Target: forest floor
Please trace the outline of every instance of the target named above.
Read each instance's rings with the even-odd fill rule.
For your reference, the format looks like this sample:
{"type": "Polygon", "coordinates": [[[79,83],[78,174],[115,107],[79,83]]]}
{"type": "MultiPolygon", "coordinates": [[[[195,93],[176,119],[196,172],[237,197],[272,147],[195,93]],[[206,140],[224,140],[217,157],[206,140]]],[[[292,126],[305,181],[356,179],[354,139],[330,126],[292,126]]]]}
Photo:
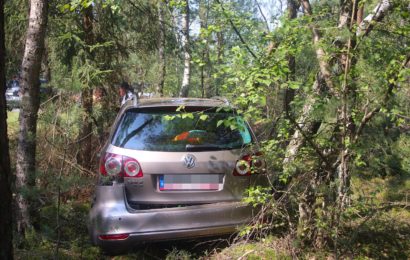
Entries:
{"type": "MultiPolygon", "coordinates": [[[[216,259],[291,259],[295,257],[310,259],[335,259],[335,252],[332,247],[321,250],[314,250],[298,249],[297,243],[286,237],[282,237],[278,234],[272,234],[262,239],[231,244],[233,238],[229,237],[164,242],[147,244],[139,247],[125,255],[113,257],[106,256],[97,248],[92,246],[88,238],[86,225],[87,215],[90,205],[90,198],[95,180],[95,176],[80,176],[73,178],[72,174],[63,175],[62,183],[66,182],[66,192],[61,194],[62,203],[58,215],[56,204],[57,198],[55,173],[50,177],[45,169],[45,174],[39,173],[38,177],[42,190],[35,191],[35,196],[38,201],[35,222],[35,230],[28,232],[24,238],[16,238],[16,244],[20,244],[15,251],[16,259],[55,259],[58,254],[58,259],[216,259]],[[60,227],[58,229],[56,218],[59,214],[60,227]]],[[[408,202],[410,198],[410,176],[371,177],[364,175],[353,177],[353,188],[354,200],[363,202],[352,209],[352,220],[345,221],[344,228],[346,234],[340,238],[338,249],[339,257],[361,259],[410,259],[410,210],[408,202]]],[[[15,151],[18,129],[18,111],[8,112],[8,129],[10,141],[12,166],[15,162],[15,151]]],[[[41,159],[47,157],[43,153],[52,153],[42,147],[43,143],[39,142],[41,159]]]]}

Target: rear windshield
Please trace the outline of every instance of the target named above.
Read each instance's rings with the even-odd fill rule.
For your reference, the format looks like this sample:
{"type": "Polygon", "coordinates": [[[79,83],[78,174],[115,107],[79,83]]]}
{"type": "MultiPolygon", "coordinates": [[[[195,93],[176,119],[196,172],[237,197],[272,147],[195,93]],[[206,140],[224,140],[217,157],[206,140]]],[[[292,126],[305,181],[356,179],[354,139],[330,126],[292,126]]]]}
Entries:
{"type": "Polygon", "coordinates": [[[217,112],[215,109],[211,110],[187,112],[176,112],[175,108],[165,110],[128,110],[122,117],[112,140],[112,144],[119,147],[136,150],[157,151],[172,151],[176,152],[185,151],[204,151],[238,149],[244,147],[252,142],[252,138],[247,125],[242,118],[233,112],[217,112]]]}

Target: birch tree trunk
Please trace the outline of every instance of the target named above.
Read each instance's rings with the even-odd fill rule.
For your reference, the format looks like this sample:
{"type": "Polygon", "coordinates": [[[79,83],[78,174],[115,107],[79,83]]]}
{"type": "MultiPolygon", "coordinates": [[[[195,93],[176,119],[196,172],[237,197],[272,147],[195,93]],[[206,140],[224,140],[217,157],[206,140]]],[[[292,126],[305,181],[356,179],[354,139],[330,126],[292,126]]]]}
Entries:
{"type": "MultiPolygon", "coordinates": [[[[349,21],[342,25],[348,28],[351,32],[349,39],[344,45],[344,50],[339,60],[339,64],[343,64],[344,74],[342,86],[341,105],[338,122],[342,127],[341,142],[341,148],[337,162],[335,162],[337,183],[337,206],[339,210],[345,209],[350,203],[350,181],[351,177],[350,166],[353,155],[352,149],[346,144],[357,140],[359,128],[353,119],[352,112],[357,93],[353,82],[348,83],[348,75],[351,69],[356,65],[357,61],[355,55],[351,55],[352,50],[354,50],[357,43],[356,38],[366,36],[374,27],[375,23],[381,20],[394,6],[389,0],[382,0],[377,4],[372,13],[362,20],[363,10],[358,5],[358,0],[354,0],[352,4],[349,0],[350,6],[349,10],[350,14],[349,21]],[[359,24],[355,33],[353,30],[354,24],[359,24]]],[[[339,213],[335,218],[340,218],[339,213]]]]}
{"type": "MultiPolygon", "coordinates": [[[[312,91],[307,97],[300,117],[293,123],[298,126],[286,150],[286,157],[284,161],[284,170],[291,168],[291,164],[295,159],[299,152],[301,147],[307,142],[312,146],[323,162],[321,164],[325,165],[323,169],[317,168],[313,178],[307,178],[311,180],[306,182],[299,204],[298,237],[304,243],[314,243],[319,248],[324,246],[325,242],[325,237],[321,229],[317,228],[313,220],[317,218],[313,215],[317,206],[315,191],[317,186],[324,185],[328,185],[331,180],[328,176],[333,177],[331,172],[333,163],[325,156],[320,148],[316,146],[310,139],[319,129],[321,122],[308,121],[314,110],[315,105],[321,97],[329,94],[337,97],[340,95],[334,87],[333,79],[337,73],[332,74],[330,69],[331,65],[329,60],[325,60],[326,54],[321,44],[321,34],[319,29],[313,23],[310,27],[312,32],[312,38],[315,49],[320,71],[317,75],[312,91]],[[323,78],[323,84],[321,84],[321,78],[323,78]]],[[[351,10],[350,1],[345,1],[342,5],[340,11],[338,27],[341,28],[348,24],[351,18],[350,14],[351,10]]],[[[311,6],[308,0],[301,0],[306,16],[313,16],[311,6]]],[[[325,201],[321,206],[324,216],[328,216],[328,206],[332,204],[325,201]]]]}
{"type": "MultiPolygon", "coordinates": [[[[299,215],[297,229],[297,235],[303,243],[306,240],[312,240],[315,233],[314,224],[314,208],[316,201],[316,173],[307,180],[303,191],[300,196],[298,204],[298,211],[299,215]]],[[[313,106],[316,101],[315,95],[310,95],[306,101],[303,108],[302,114],[299,120],[305,123],[303,125],[299,124],[299,129],[296,130],[292,139],[288,146],[287,155],[284,161],[286,166],[289,166],[288,162],[291,162],[299,151],[299,148],[305,143],[305,138],[302,134],[302,132],[313,133],[317,127],[317,122],[308,121],[308,116],[309,118],[313,106]]],[[[295,95],[295,90],[289,88],[285,90],[284,104],[284,108],[289,118],[290,108],[290,104],[293,100],[295,95]]],[[[288,0],[287,4],[288,18],[289,20],[297,18],[297,10],[299,7],[299,3],[294,0],[288,0]]],[[[288,80],[295,80],[296,66],[295,56],[290,56],[288,59],[288,64],[290,73],[289,74],[288,80]]],[[[313,94],[320,94],[321,87],[320,80],[320,75],[318,75],[313,86],[313,94]]]]}
{"type": "MultiPolygon", "coordinates": [[[[318,29],[314,23],[313,23],[309,25],[312,32],[313,42],[315,49],[316,56],[319,64],[319,68],[321,73],[321,75],[326,83],[328,91],[333,92],[334,92],[334,86],[331,75],[331,71],[330,66],[326,59],[327,55],[320,42],[322,37],[319,28],[318,29]]],[[[307,0],[301,0],[301,3],[304,9],[304,13],[308,16],[312,16],[312,9],[309,1],[307,0]]]]}
{"type": "Polygon", "coordinates": [[[25,189],[34,186],[36,165],[35,159],[36,151],[36,138],[37,114],[39,107],[39,77],[41,66],[42,56],[44,49],[44,42],[46,33],[48,1],[44,0],[31,0],[30,3],[29,25],[28,27],[24,55],[22,63],[22,80],[21,84],[22,98],[22,106],[20,111],[19,120],[20,126],[18,138],[16,168],[16,184],[17,194],[16,199],[17,213],[16,217],[17,225],[17,229],[20,234],[24,234],[25,230],[31,225],[29,211],[29,204],[27,199],[23,194],[25,189]]]}
{"type": "MultiPolygon", "coordinates": [[[[357,134],[356,126],[352,118],[352,112],[356,102],[356,90],[354,84],[354,80],[350,80],[349,71],[357,64],[353,51],[356,46],[356,35],[364,36],[370,32],[374,25],[374,21],[379,21],[391,7],[388,0],[382,0],[371,15],[364,19],[373,21],[368,25],[359,26],[356,32],[354,32],[355,25],[361,17],[358,1],[341,1],[339,20],[337,27],[348,29],[351,33],[347,41],[338,40],[334,41],[334,47],[338,50],[327,55],[321,45],[321,31],[314,23],[310,25],[312,36],[320,71],[317,75],[312,93],[308,94],[300,116],[292,121],[297,128],[286,150],[286,157],[284,161],[284,171],[293,170],[291,167],[300,150],[307,142],[318,154],[321,160],[321,164],[316,171],[317,182],[306,183],[306,191],[314,190],[312,184],[329,187],[329,201],[325,200],[321,206],[324,216],[331,218],[333,225],[337,225],[340,212],[348,205],[350,184],[350,170],[353,154],[346,144],[352,142],[357,134]],[[338,107],[337,130],[330,138],[338,143],[335,149],[332,153],[322,151],[310,138],[316,133],[322,122],[309,122],[315,106],[318,100],[327,96],[340,100],[341,105],[338,107]],[[332,80],[339,80],[341,87],[336,89],[332,80]],[[324,58],[328,56],[333,56],[332,61],[324,58]],[[336,186],[331,186],[332,181],[336,181],[336,186]],[[332,71],[331,67],[340,68],[332,71]],[[324,84],[320,84],[322,76],[324,84]],[[331,210],[335,206],[337,210],[331,210]]],[[[299,222],[298,231],[306,230],[307,217],[310,217],[309,213],[313,212],[315,198],[308,195],[310,202],[302,198],[299,205],[299,222]]],[[[313,17],[311,6],[308,0],[300,0],[306,15],[313,17]]],[[[316,236],[316,242],[322,245],[324,241],[321,232],[317,229],[316,236]]]]}
{"type": "MultiPolygon", "coordinates": [[[[316,58],[318,59],[320,71],[317,75],[312,88],[312,94],[307,97],[301,116],[295,121],[300,125],[300,129],[296,130],[286,150],[286,157],[284,161],[284,166],[293,161],[300,148],[305,144],[303,132],[309,135],[314,134],[313,130],[318,129],[318,125],[307,122],[307,119],[311,118],[310,115],[313,111],[313,106],[316,101],[315,96],[324,94],[327,92],[334,95],[337,95],[333,86],[332,77],[330,70],[330,63],[323,58],[327,56],[323,48],[320,46],[321,36],[318,28],[311,26],[313,40],[316,50],[316,58]],[[320,84],[323,78],[324,84],[320,84]],[[322,85],[325,85],[324,89],[322,85]]],[[[350,10],[349,8],[342,6],[338,26],[340,28],[346,25],[349,21],[349,14],[346,14],[346,10],[350,10]]],[[[312,16],[312,11],[311,6],[308,0],[302,0],[301,2],[304,8],[306,16],[312,16]]],[[[345,4],[350,4],[350,1],[346,1],[345,4]]],[[[333,75],[333,77],[341,74],[337,75],[333,75]]]]}
{"type": "Polygon", "coordinates": [[[390,0],[381,0],[376,6],[370,14],[366,16],[363,20],[359,25],[356,33],[358,37],[359,36],[364,36],[366,35],[373,29],[375,22],[379,21],[384,17],[387,12],[391,10],[394,7],[393,2],[392,4],[390,0]]]}
{"type": "Polygon", "coordinates": [[[191,57],[190,50],[189,27],[190,14],[189,5],[189,1],[185,0],[185,5],[184,10],[182,13],[182,44],[184,55],[184,67],[182,84],[179,95],[181,97],[188,97],[190,85],[191,69],[191,57]]]}
{"type": "Polygon", "coordinates": [[[10,158],[9,153],[9,147],[7,131],[7,111],[5,95],[6,86],[5,73],[5,41],[4,18],[4,1],[0,1],[0,199],[0,260],[13,259],[13,249],[12,242],[13,238],[12,229],[12,203],[11,180],[10,158]]]}
{"type": "Polygon", "coordinates": [[[165,34],[164,13],[164,3],[160,0],[158,3],[158,11],[159,33],[159,46],[158,50],[159,60],[159,81],[156,92],[157,92],[162,98],[164,93],[163,92],[165,80],[166,72],[166,65],[165,46],[166,42],[165,41],[165,34]]]}
{"type": "MultiPolygon", "coordinates": [[[[82,118],[81,127],[78,139],[79,147],[79,153],[77,157],[79,163],[83,168],[88,169],[92,169],[92,159],[91,161],[92,153],[92,120],[93,100],[92,95],[93,91],[92,86],[88,85],[92,82],[82,82],[85,84],[81,92],[82,118]]],[[[86,59],[93,60],[93,55],[91,47],[94,43],[93,26],[93,8],[91,4],[90,6],[83,10],[83,30],[85,34],[86,52],[87,54],[86,59]]]]}

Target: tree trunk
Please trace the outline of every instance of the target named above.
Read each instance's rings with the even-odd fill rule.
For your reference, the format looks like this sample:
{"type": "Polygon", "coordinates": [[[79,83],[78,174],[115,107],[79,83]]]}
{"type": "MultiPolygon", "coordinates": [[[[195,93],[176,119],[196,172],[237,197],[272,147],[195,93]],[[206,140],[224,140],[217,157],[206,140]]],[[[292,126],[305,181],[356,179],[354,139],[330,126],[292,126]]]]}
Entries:
{"type": "Polygon", "coordinates": [[[52,81],[51,80],[51,70],[49,62],[49,52],[47,46],[48,45],[46,45],[44,50],[42,60],[42,66],[43,70],[42,72],[44,79],[48,82],[52,81]]]}
{"type": "Polygon", "coordinates": [[[363,2],[360,6],[359,4],[359,7],[357,15],[357,25],[359,25],[363,22],[364,10],[364,4],[363,2]]]}
{"type": "MultiPolygon", "coordinates": [[[[78,162],[83,168],[87,169],[91,169],[93,164],[92,161],[92,118],[93,102],[92,93],[93,95],[92,86],[90,86],[90,82],[82,82],[85,84],[81,92],[82,118],[81,127],[78,139],[79,147],[79,153],[77,157],[78,162]]],[[[93,60],[93,55],[91,47],[94,43],[93,26],[93,9],[91,4],[90,6],[83,10],[83,28],[85,35],[86,50],[87,54],[86,59],[93,60]]]]}
{"type": "MultiPolygon", "coordinates": [[[[318,59],[320,73],[317,74],[316,80],[313,89],[313,93],[308,95],[303,108],[301,116],[296,120],[292,120],[297,124],[297,128],[286,150],[286,157],[284,161],[284,171],[293,170],[292,163],[298,154],[300,149],[311,136],[319,129],[321,122],[309,122],[308,120],[311,116],[318,98],[329,93],[336,97],[340,96],[334,87],[332,78],[336,76],[340,76],[340,72],[332,76],[330,68],[331,64],[325,58],[326,54],[323,48],[320,44],[321,36],[319,29],[313,23],[310,27],[312,31],[313,43],[315,46],[317,61],[318,59]],[[322,77],[325,84],[325,88],[321,87],[320,80],[322,77]]],[[[325,242],[324,237],[320,229],[314,230],[314,225],[307,217],[311,218],[308,212],[314,212],[316,198],[313,192],[308,194],[312,194],[307,201],[302,199],[299,204],[298,236],[303,241],[315,239],[313,236],[315,233],[317,246],[322,247],[325,242]],[[306,234],[305,230],[312,230],[306,234]]],[[[326,164],[325,169],[318,168],[316,175],[318,180],[322,180],[315,185],[328,185],[330,181],[328,171],[331,171],[335,162],[330,160],[324,156],[322,151],[311,142],[310,145],[316,150],[322,161],[326,164]]],[[[351,12],[353,7],[351,1],[344,1],[341,7],[338,25],[339,28],[347,27],[354,16],[355,12],[351,12]]],[[[301,2],[304,8],[305,15],[313,16],[310,4],[308,0],[302,0],[301,2]]],[[[342,54],[337,61],[339,66],[348,69],[348,62],[349,53],[344,59],[342,54]]],[[[342,149],[342,160],[347,159],[340,165],[347,166],[349,156],[344,156],[345,149],[342,149]]],[[[327,208],[330,203],[324,203],[323,209],[326,216],[328,215],[327,208]]],[[[306,190],[314,190],[311,183],[306,183],[306,190]]],[[[348,180],[343,176],[343,184],[348,185],[348,180]]],[[[342,167],[343,173],[347,174],[347,168],[342,167]]],[[[348,43],[350,49],[352,41],[350,39],[348,43]]],[[[344,43],[337,46],[341,48],[345,46],[344,43]]],[[[342,98],[345,98],[344,93],[342,93],[342,98]]]]}
{"type": "Polygon", "coordinates": [[[213,91],[211,83],[211,69],[212,69],[211,65],[209,49],[209,42],[206,43],[206,49],[203,51],[205,52],[204,59],[206,63],[205,66],[205,72],[203,76],[204,97],[209,98],[213,96],[213,91]]]}
{"type": "Polygon", "coordinates": [[[310,245],[315,239],[315,236],[317,233],[315,225],[315,210],[317,186],[316,184],[317,178],[317,174],[307,174],[307,178],[302,181],[305,182],[303,191],[298,199],[299,200],[298,207],[298,211],[299,215],[297,229],[297,235],[299,239],[304,246],[310,245]]]}
{"type": "MultiPolygon", "coordinates": [[[[313,38],[313,42],[316,48],[316,56],[319,62],[320,72],[316,75],[316,80],[313,86],[313,94],[307,97],[301,116],[296,121],[300,126],[302,131],[296,130],[286,150],[286,157],[284,161],[285,165],[286,165],[292,161],[299,150],[304,143],[304,138],[301,132],[303,132],[309,135],[314,134],[314,130],[319,129],[318,123],[307,122],[307,120],[310,116],[313,110],[313,106],[316,101],[314,96],[328,92],[335,94],[333,87],[333,83],[331,79],[330,65],[327,61],[323,60],[325,53],[322,47],[320,47],[320,43],[321,37],[319,31],[316,27],[311,27],[313,38]],[[326,83],[326,88],[323,88],[320,84],[322,80],[326,83]]],[[[342,27],[349,23],[349,19],[345,19],[346,13],[341,11],[338,27],[342,27]]],[[[312,12],[310,4],[308,0],[302,0],[303,6],[307,15],[311,16],[312,12]]],[[[342,10],[350,9],[342,6],[342,10]]]]}
{"type": "Polygon", "coordinates": [[[12,206],[11,175],[9,149],[7,130],[7,111],[5,95],[6,80],[5,79],[5,41],[4,18],[4,1],[0,1],[0,115],[0,182],[0,248],[0,260],[13,259],[13,248],[12,243],[13,239],[12,228],[12,206]]]}
{"type": "MultiPolygon", "coordinates": [[[[310,28],[312,32],[313,42],[315,46],[315,50],[317,59],[319,64],[319,68],[321,73],[321,75],[326,83],[329,92],[334,92],[335,90],[333,82],[331,76],[331,71],[330,66],[327,60],[326,59],[327,56],[325,51],[322,47],[320,43],[321,37],[321,33],[314,23],[310,23],[310,28]]],[[[310,3],[308,0],[302,0],[301,2],[303,6],[305,14],[305,15],[313,17],[312,16],[312,11],[310,3]]]]}
{"type": "MultiPolygon", "coordinates": [[[[203,63],[201,67],[201,83],[202,97],[206,97],[208,98],[212,96],[212,92],[211,88],[210,79],[211,75],[210,74],[210,66],[209,43],[209,38],[210,37],[206,36],[204,45],[202,52],[202,63],[203,63]]],[[[205,1],[207,2],[203,1],[200,2],[199,11],[200,25],[201,31],[203,30],[207,30],[208,28],[208,22],[209,4],[209,0],[205,1]]]]}
{"type": "Polygon", "coordinates": [[[338,65],[343,67],[344,74],[342,86],[342,93],[341,98],[342,103],[339,114],[338,123],[342,126],[341,137],[341,148],[338,161],[341,163],[337,166],[336,171],[338,190],[337,202],[339,210],[343,210],[349,203],[350,199],[349,193],[350,189],[350,159],[352,158],[351,149],[346,146],[346,143],[354,139],[356,129],[356,125],[352,116],[352,108],[354,103],[356,103],[356,88],[354,82],[357,80],[353,79],[349,84],[348,80],[350,69],[356,65],[357,59],[355,55],[351,55],[352,50],[356,48],[356,35],[353,31],[355,26],[358,22],[357,18],[360,18],[361,14],[359,14],[358,0],[354,0],[356,1],[345,3],[345,12],[350,14],[345,16],[348,16],[348,22],[343,24],[339,23],[340,28],[345,27],[351,31],[350,37],[346,43],[344,43],[344,51],[340,56],[338,65]]]}
{"type": "MultiPolygon", "coordinates": [[[[299,4],[295,1],[297,0],[289,0],[287,1],[287,5],[288,19],[290,20],[295,19],[297,16],[297,10],[299,6],[299,4]]],[[[295,94],[295,90],[290,88],[285,89],[284,106],[284,110],[289,112],[290,108],[289,104],[293,101],[295,94]]],[[[296,65],[295,61],[295,57],[291,54],[288,58],[289,75],[288,78],[289,81],[294,81],[295,79],[296,65]]]]}
{"type": "Polygon", "coordinates": [[[364,18],[363,20],[359,25],[356,32],[357,36],[364,36],[368,34],[373,28],[376,21],[380,21],[385,15],[387,12],[391,10],[394,6],[391,2],[390,0],[380,0],[380,1],[369,15],[364,18]]]}
{"type": "Polygon", "coordinates": [[[160,70],[159,78],[159,82],[156,90],[158,94],[162,97],[163,97],[163,92],[165,80],[166,72],[166,65],[165,46],[166,42],[165,41],[165,34],[164,13],[164,5],[162,1],[159,1],[158,6],[158,12],[159,30],[160,28],[159,35],[159,46],[158,50],[159,58],[159,72],[160,70]]]}
{"type": "MultiPolygon", "coordinates": [[[[222,60],[224,49],[224,38],[222,32],[216,32],[217,44],[217,67],[219,68],[222,64],[222,60]]],[[[216,78],[215,83],[215,95],[218,96],[219,96],[219,89],[222,81],[221,80],[222,75],[220,75],[216,78]]]]}
{"type": "Polygon", "coordinates": [[[16,217],[17,223],[17,229],[20,234],[24,234],[26,228],[30,226],[29,205],[27,198],[23,194],[25,189],[34,186],[35,182],[35,172],[36,138],[37,114],[39,107],[39,78],[47,24],[47,10],[48,8],[46,0],[31,0],[30,5],[29,26],[27,32],[26,42],[24,55],[22,63],[22,80],[21,84],[22,98],[22,105],[19,117],[20,128],[19,132],[17,150],[16,175],[16,187],[17,191],[16,204],[18,212],[16,217]]]}
{"type": "Polygon", "coordinates": [[[191,57],[190,50],[189,27],[190,14],[189,5],[189,1],[185,0],[185,8],[182,14],[182,43],[184,55],[184,67],[182,84],[181,89],[179,95],[181,97],[188,97],[190,85],[191,69],[191,57]]]}

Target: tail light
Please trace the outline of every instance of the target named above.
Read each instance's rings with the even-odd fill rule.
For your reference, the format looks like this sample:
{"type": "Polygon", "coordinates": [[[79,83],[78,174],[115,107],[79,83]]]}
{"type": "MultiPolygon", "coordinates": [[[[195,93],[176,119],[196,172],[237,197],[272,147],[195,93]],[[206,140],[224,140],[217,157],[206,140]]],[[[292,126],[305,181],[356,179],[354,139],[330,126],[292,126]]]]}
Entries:
{"type": "Polygon", "coordinates": [[[265,171],[266,163],[262,155],[262,153],[258,152],[252,155],[244,155],[241,159],[236,162],[235,167],[233,174],[233,175],[238,176],[248,176],[252,174],[256,174],[261,173],[265,171]]]}
{"type": "Polygon", "coordinates": [[[111,235],[100,235],[99,238],[101,240],[124,240],[128,238],[129,236],[129,234],[115,234],[111,235]]]}
{"type": "Polygon", "coordinates": [[[119,155],[111,153],[106,153],[104,157],[101,158],[100,165],[100,173],[104,176],[132,177],[143,177],[143,173],[139,163],[136,159],[127,156],[119,155]]]}

